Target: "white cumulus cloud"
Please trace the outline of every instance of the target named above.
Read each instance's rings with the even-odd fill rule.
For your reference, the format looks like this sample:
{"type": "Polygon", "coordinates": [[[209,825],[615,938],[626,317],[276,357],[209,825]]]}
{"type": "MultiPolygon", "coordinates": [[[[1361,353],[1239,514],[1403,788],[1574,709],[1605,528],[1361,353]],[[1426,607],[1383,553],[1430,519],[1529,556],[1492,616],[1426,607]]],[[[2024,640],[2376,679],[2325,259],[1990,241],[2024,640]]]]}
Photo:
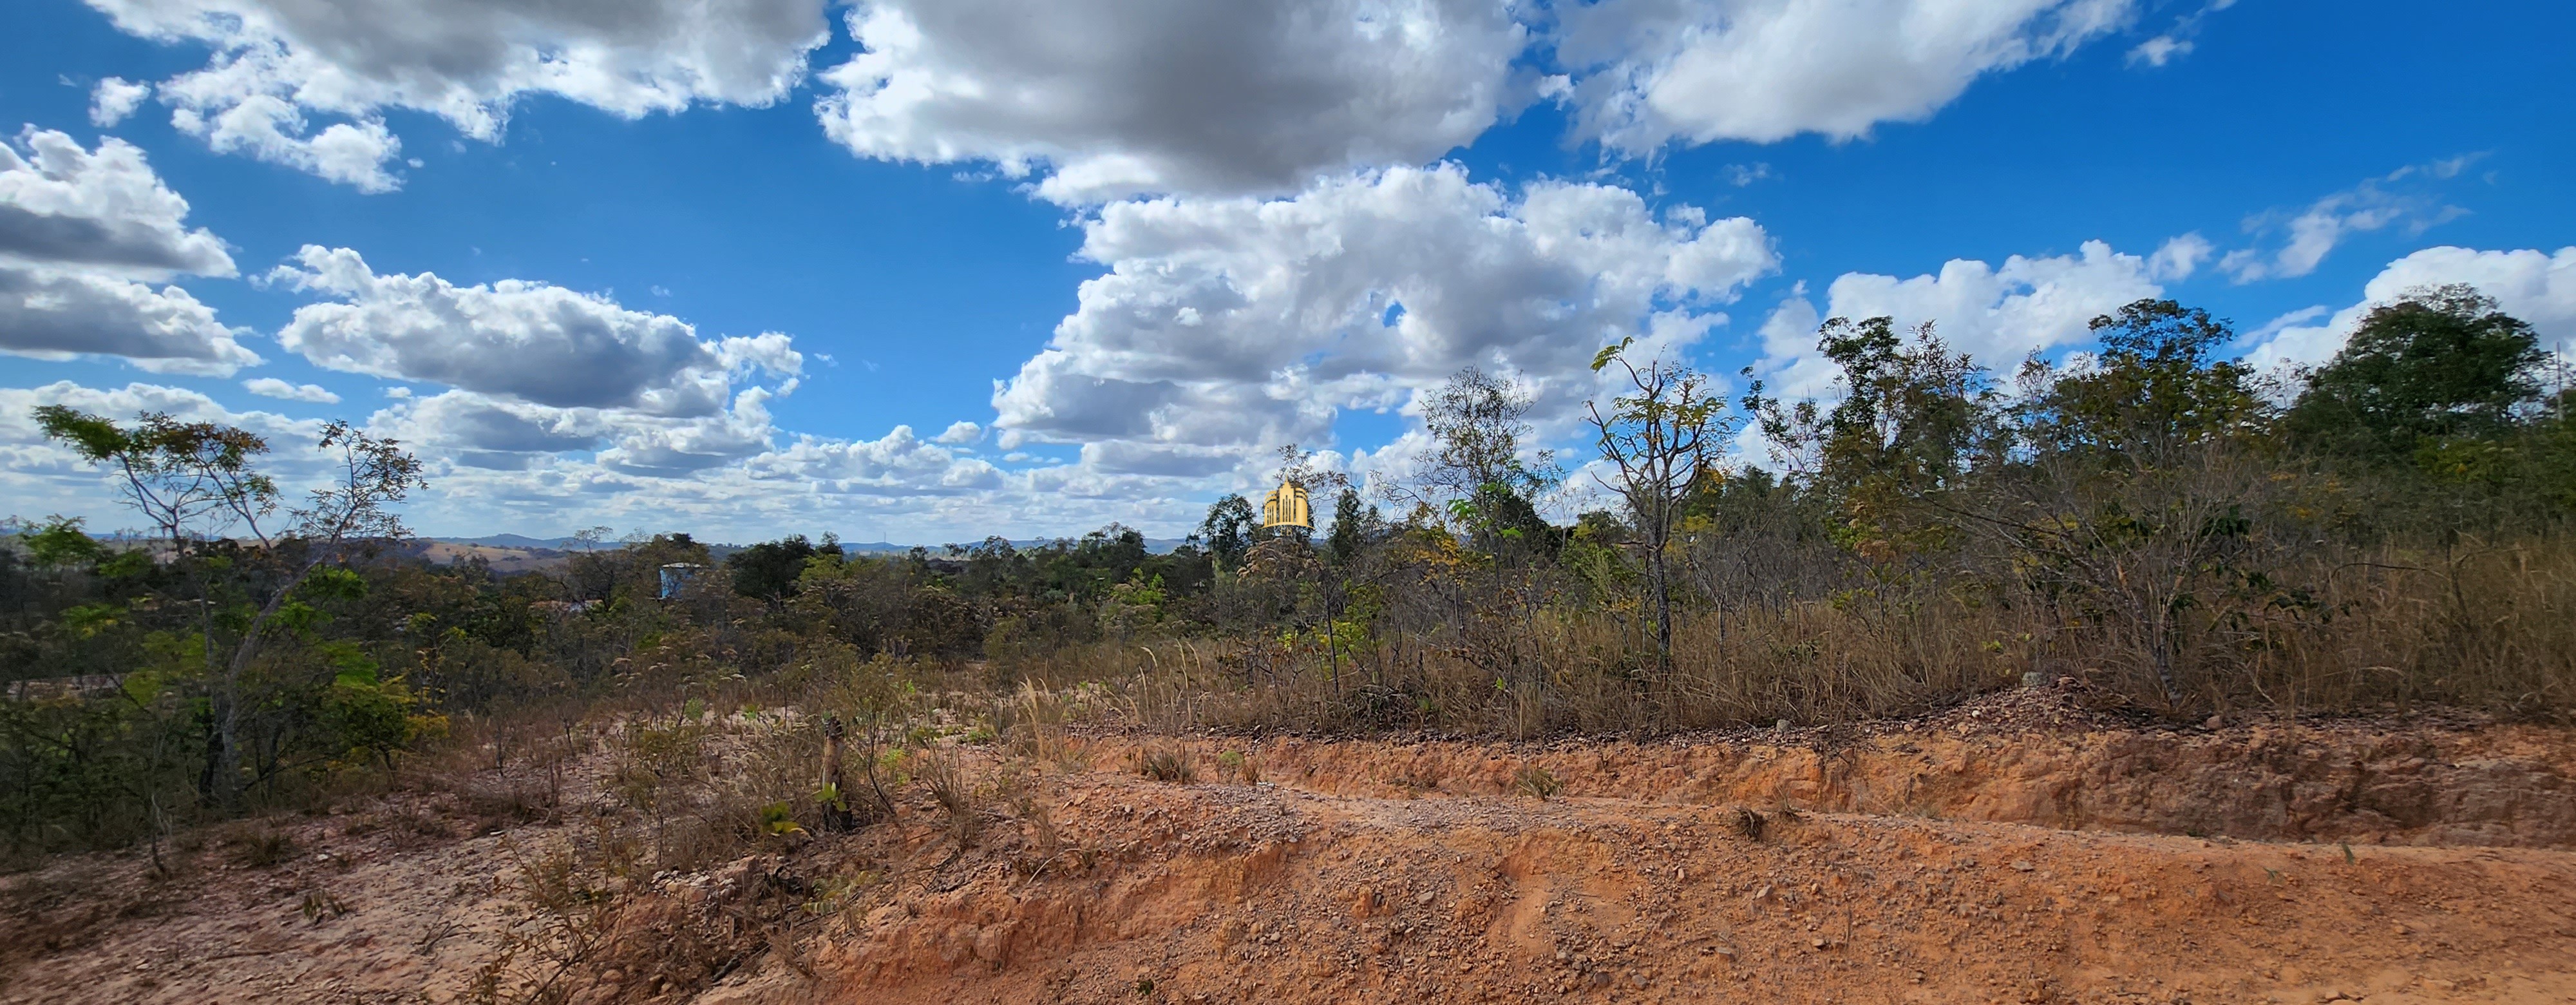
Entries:
{"type": "Polygon", "coordinates": [[[1815,331],[1823,318],[1891,317],[1901,329],[1931,321],[1938,335],[1954,348],[1997,370],[2009,368],[2027,354],[2077,343],[2088,337],[2090,320],[2136,300],[2162,295],[2157,260],[2179,257],[2161,252],[2151,257],[2120,253],[2099,240],[2084,243],[2077,254],[2036,257],[2009,256],[1999,268],[1982,261],[1958,259],[1945,263],[1938,273],[1906,277],[1847,272],[1830,283],[1822,309],[1803,296],[1793,296],[1774,311],[1762,329],[1767,356],[1757,367],[1783,392],[1794,397],[1829,393],[1837,371],[1817,352],[1815,331]]]}
{"type": "Polygon", "coordinates": [[[63,405],[128,423],[146,412],[164,413],[184,422],[213,422],[239,427],[265,438],[272,450],[261,469],[277,474],[292,494],[325,472],[312,446],[322,427],[321,420],[299,420],[264,411],[233,412],[199,391],[146,383],[130,383],[121,388],[92,388],[65,380],[34,387],[0,389],[0,496],[21,513],[60,513],[91,518],[92,532],[135,525],[137,517],[113,504],[112,475],[46,438],[32,416],[39,405],[63,405]]]}
{"type": "Polygon", "coordinates": [[[123,31],[152,40],[199,43],[214,50],[206,67],[164,81],[157,88],[181,129],[203,137],[218,150],[238,150],[373,191],[397,184],[384,168],[400,149],[380,117],[385,108],[411,109],[440,116],[470,137],[496,140],[515,100],[530,93],[557,96],[630,118],[704,102],[763,106],[780,98],[805,75],[808,53],[829,38],[822,0],[572,0],[540,4],[485,0],[340,0],[89,0],[123,31]],[[313,131],[313,114],[345,119],[313,131]]]}
{"type": "Polygon", "coordinates": [[[153,372],[225,375],[260,361],[210,309],[178,286],[147,286],[180,275],[232,276],[236,269],[221,240],[205,229],[185,226],[188,204],[153,172],[138,149],[115,138],[103,139],[93,151],[61,132],[29,130],[14,144],[0,141],[0,352],[58,361],[84,355],[119,356],[153,372]]]}
{"type": "Polygon", "coordinates": [[[849,30],[867,51],[819,75],[830,90],[816,108],[831,136],[865,157],[928,163],[988,162],[1014,178],[1040,173],[1039,193],[1062,202],[1088,202],[1140,193],[1245,194],[1295,191],[1319,175],[1361,166],[1423,163],[1471,141],[1496,121],[1506,102],[1511,63],[1528,39],[1505,0],[1321,0],[1311,3],[1208,3],[1201,0],[1072,0],[1035,4],[1001,0],[862,0],[848,15],[849,30]]]}
{"type": "MultiPolygon", "coordinates": [[[[380,120],[333,123],[313,133],[301,109],[283,98],[262,94],[241,97],[227,104],[204,103],[174,110],[172,122],[179,131],[204,139],[218,153],[243,152],[263,161],[294,168],[371,193],[388,192],[400,187],[400,179],[386,168],[400,154],[400,142],[380,120]]],[[[198,81],[182,81],[164,85],[164,95],[183,100],[199,94],[198,81]]]]}
{"type": "Polygon", "coordinates": [[[327,369],[444,384],[454,388],[554,407],[621,408],[663,416],[707,416],[723,409],[737,378],[755,369],[791,377],[803,363],[787,337],[776,333],[703,342],[689,324],[671,316],[629,310],[606,298],[521,279],[461,287],[431,273],[378,275],[352,250],[305,246],[293,262],[269,272],[268,280],[332,299],[300,308],[278,335],[280,345],[327,369]]]}
{"type": "Polygon", "coordinates": [[[2323,306],[2293,313],[2265,330],[2247,361],[2258,367],[2319,364],[2338,353],[2360,322],[2373,308],[2398,300],[2413,290],[2463,282],[2496,299],[2503,311],[2532,324],[2545,348],[2576,341],[2576,245],[2551,252],[2535,249],[2492,251],[2443,246],[2422,249],[2392,262],[2365,285],[2359,302],[2334,312],[2321,324],[2305,323],[2325,313],[2323,306]]]}
{"type": "Polygon", "coordinates": [[[1778,264],[1767,234],[1747,218],[1711,220],[1687,207],[1658,218],[1634,192],[1618,187],[1547,181],[1512,192],[1445,165],[1366,173],[1325,181],[1292,199],[1168,199],[1110,204],[1086,224],[1081,256],[1110,270],[1080,287],[1077,311],[1059,323],[1051,342],[993,395],[1005,450],[1025,441],[1084,442],[1082,476],[1062,483],[1066,491],[1105,489],[1122,476],[1204,476],[1288,442],[1323,444],[1340,408],[1401,409],[1415,393],[1470,364],[1527,375],[1544,418],[1568,416],[1593,389],[1587,365],[1598,347],[1629,335],[1678,346],[1725,319],[1714,309],[1778,264]]]}
{"type": "Polygon", "coordinates": [[[119,77],[110,76],[100,80],[93,88],[89,116],[91,123],[102,128],[114,127],[130,115],[151,93],[151,85],[124,80],[119,77]]]}
{"type": "Polygon", "coordinates": [[[1556,58],[1571,78],[1555,93],[1578,111],[1583,133],[1614,149],[1641,156],[1674,141],[1697,144],[1725,140],[1771,142],[1810,132],[1840,139],[1859,137],[1881,122],[1920,121],[1955,99],[1980,76],[2067,53],[2126,24],[2135,11],[2134,0],[1603,0],[1599,3],[1557,6],[1556,58]]]}
{"type": "Polygon", "coordinates": [[[2130,50],[2127,58],[2130,64],[2161,67],[2193,50],[2195,43],[2187,39],[2179,39],[2170,35],[2159,35],[2142,42],[2130,50]]]}
{"type": "Polygon", "coordinates": [[[2193,52],[2196,46],[2193,38],[2209,15],[2232,6],[2236,0],[2208,0],[2202,6],[2178,18],[2168,31],[2149,38],[2133,47],[2127,54],[2127,62],[2132,66],[2160,68],[2193,52]]]}
{"type": "Polygon", "coordinates": [[[65,360],[86,355],[117,356],[151,372],[222,376],[261,362],[260,356],[238,343],[241,333],[218,322],[213,311],[176,286],[151,287],[147,285],[81,271],[0,267],[0,352],[48,360],[65,360]]]}
{"type": "Polygon", "coordinates": [[[0,263],[90,268],[141,279],[163,280],[177,274],[232,276],[236,269],[221,240],[207,230],[186,228],[187,201],[162,183],[138,148],[113,137],[102,139],[95,150],[84,149],[71,137],[58,131],[30,129],[14,144],[0,143],[0,263]]]}
{"type": "Polygon", "coordinates": [[[342,400],[340,396],[318,385],[310,384],[297,385],[281,379],[270,377],[261,377],[243,381],[245,389],[260,396],[318,404],[337,404],[342,400]]]}

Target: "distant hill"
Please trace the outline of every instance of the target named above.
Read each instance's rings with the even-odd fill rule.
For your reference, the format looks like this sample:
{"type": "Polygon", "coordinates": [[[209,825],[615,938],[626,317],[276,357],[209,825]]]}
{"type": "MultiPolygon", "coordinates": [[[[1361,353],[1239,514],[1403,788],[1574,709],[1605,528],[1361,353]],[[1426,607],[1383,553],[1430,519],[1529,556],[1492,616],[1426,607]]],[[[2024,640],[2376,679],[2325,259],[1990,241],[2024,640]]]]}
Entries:
{"type": "MultiPolygon", "coordinates": [[[[496,572],[509,574],[559,568],[569,560],[569,555],[560,549],[537,546],[513,546],[452,539],[418,539],[406,543],[402,552],[435,564],[449,565],[481,559],[496,572]]],[[[512,535],[500,535],[498,539],[535,540],[512,535]]]]}
{"type": "MultiPolygon", "coordinates": [[[[619,541],[585,542],[573,537],[535,538],[510,532],[476,537],[441,537],[418,539],[417,554],[443,564],[482,556],[498,570],[517,571],[556,566],[582,550],[614,550],[625,546],[619,541]]],[[[840,545],[847,554],[883,556],[908,554],[917,546],[890,542],[844,542],[840,545]]],[[[1147,538],[1145,544],[1151,554],[1168,554],[1185,543],[1184,539],[1147,538]]],[[[718,562],[745,546],[701,540],[710,552],[710,557],[718,562]]],[[[1010,542],[1017,549],[1043,548],[1056,542],[1059,538],[1028,538],[1010,542]]],[[[933,555],[944,553],[946,545],[923,545],[933,555]]],[[[1078,536],[1060,540],[1079,540],[1078,536]]]]}
{"type": "MultiPolygon", "coordinates": [[[[1022,550],[1046,547],[1059,541],[1078,542],[1081,538],[1077,535],[1063,538],[1032,538],[1009,541],[1013,548],[1022,550]]],[[[1145,545],[1150,554],[1167,554],[1178,549],[1182,544],[1186,543],[1185,539],[1168,539],[1146,538],[1145,545]]],[[[857,546],[845,544],[845,549],[856,549],[889,547],[899,552],[909,550],[909,546],[897,546],[879,545],[857,546]]],[[[937,553],[944,550],[943,546],[929,546],[932,552],[937,553]]],[[[959,542],[969,546],[980,542],[959,542]]]]}
{"type": "MultiPolygon", "coordinates": [[[[449,537],[430,538],[429,540],[448,544],[481,546],[518,549],[543,549],[560,551],[576,550],[583,545],[578,539],[570,537],[539,539],[511,533],[503,533],[489,536],[469,538],[449,537]]],[[[617,542],[603,542],[598,546],[617,547],[617,542]]]]}

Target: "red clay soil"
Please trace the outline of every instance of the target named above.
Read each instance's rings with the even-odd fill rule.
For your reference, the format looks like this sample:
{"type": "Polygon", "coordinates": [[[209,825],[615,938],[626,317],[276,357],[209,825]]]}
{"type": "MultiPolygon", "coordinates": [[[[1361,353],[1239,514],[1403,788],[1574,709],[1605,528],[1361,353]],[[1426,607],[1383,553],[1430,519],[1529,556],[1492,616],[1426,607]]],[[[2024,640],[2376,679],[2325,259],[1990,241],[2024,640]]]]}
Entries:
{"type": "MultiPolygon", "coordinates": [[[[568,1000],[726,1003],[1564,1001],[1601,1002],[2576,1002],[2576,731],[2384,723],[2179,730],[2049,721],[2004,698],[1936,720],[1875,729],[1556,745],[1096,737],[1057,754],[1019,801],[992,797],[967,842],[922,792],[909,791],[896,821],[695,876],[656,877],[670,897],[771,876],[849,891],[795,930],[793,954],[766,953],[705,986],[665,982],[643,966],[577,969],[557,984],[568,1000]],[[1144,748],[1181,753],[1199,775],[1188,784],[1144,779],[1127,766],[1144,748]],[[1258,767],[1255,782],[1230,769],[1237,751],[1258,767]]],[[[68,924],[60,903],[0,931],[26,957],[0,982],[0,1001],[462,1001],[506,929],[525,920],[506,893],[511,854],[572,833],[547,827],[408,848],[382,834],[336,839],[329,820],[307,822],[303,857],[268,869],[216,869],[172,885],[139,914],[68,924]]],[[[82,875],[112,893],[139,871],[132,858],[73,860],[8,881],[18,903],[82,875]]]]}

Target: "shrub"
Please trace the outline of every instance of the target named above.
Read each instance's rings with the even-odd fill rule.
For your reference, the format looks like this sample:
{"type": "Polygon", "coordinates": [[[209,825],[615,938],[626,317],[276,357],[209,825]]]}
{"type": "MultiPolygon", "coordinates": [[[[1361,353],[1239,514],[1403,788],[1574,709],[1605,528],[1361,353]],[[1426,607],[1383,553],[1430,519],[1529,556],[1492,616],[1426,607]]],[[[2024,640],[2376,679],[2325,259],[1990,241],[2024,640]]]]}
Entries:
{"type": "Polygon", "coordinates": [[[1185,752],[1178,749],[1156,746],[1141,749],[1135,757],[1135,771],[1144,777],[1158,781],[1186,785],[1197,781],[1195,765],[1185,752]]]}
{"type": "Polygon", "coordinates": [[[1249,785],[1258,784],[1261,776],[1257,760],[1240,751],[1228,751],[1218,755],[1217,762],[1221,770],[1240,784],[1249,785]]]}

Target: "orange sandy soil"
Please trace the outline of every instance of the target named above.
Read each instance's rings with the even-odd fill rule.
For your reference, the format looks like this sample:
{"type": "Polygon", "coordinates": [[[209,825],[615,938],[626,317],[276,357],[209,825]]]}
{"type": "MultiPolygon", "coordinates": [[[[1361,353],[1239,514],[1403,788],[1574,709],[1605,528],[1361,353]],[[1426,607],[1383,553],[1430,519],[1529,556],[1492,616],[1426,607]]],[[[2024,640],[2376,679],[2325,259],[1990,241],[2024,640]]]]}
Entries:
{"type": "MultiPolygon", "coordinates": [[[[1019,802],[993,797],[962,846],[945,813],[909,789],[895,823],[816,839],[695,876],[657,876],[640,895],[676,903],[766,881],[844,892],[817,909],[792,911],[776,946],[699,980],[657,975],[655,914],[621,931],[632,953],[568,968],[550,987],[572,1002],[1346,1002],[1350,1001],[1815,1002],[2576,1002],[2576,730],[2402,722],[2157,729],[2060,715],[2043,696],[1997,698],[1935,718],[1873,728],[1552,745],[1101,736],[1061,742],[1019,802]],[[1187,752],[1201,780],[1157,783],[1125,769],[1141,745],[1187,752]],[[1551,801],[1511,794],[1513,778],[1536,765],[1565,784],[1551,801]],[[1220,753],[1248,752],[1260,779],[1219,778],[1220,753]]],[[[292,823],[304,846],[295,861],[260,869],[207,863],[174,881],[146,882],[138,855],[72,858],[8,880],[0,1002],[459,1002],[523,913],[511,881],[527,851],[580,834],[584,817],[457,840],[348,826],[378,808],[292,823]]]]}

